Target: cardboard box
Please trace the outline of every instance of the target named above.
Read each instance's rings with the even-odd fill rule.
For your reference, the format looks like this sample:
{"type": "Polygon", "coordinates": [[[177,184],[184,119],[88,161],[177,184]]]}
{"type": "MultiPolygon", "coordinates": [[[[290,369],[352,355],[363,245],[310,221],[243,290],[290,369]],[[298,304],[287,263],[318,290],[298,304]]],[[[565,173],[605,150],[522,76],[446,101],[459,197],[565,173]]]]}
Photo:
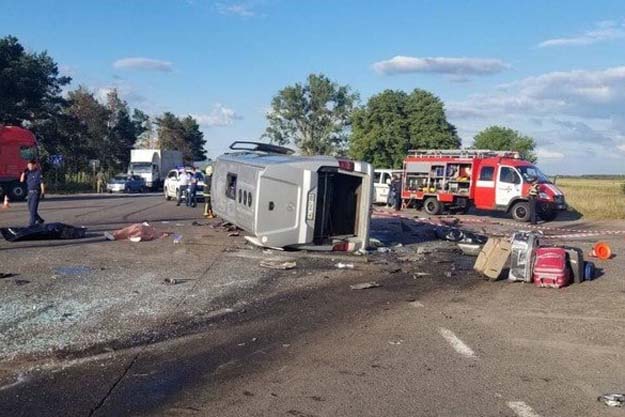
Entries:
{"type": "Polygon", "coordinates": [[[509,260],[511,252],[511,244],[507,239],[497,238],[490,238],[484,246],[479,254],[473,268],[478,272],[493,280],[497,280],[502,274],[502,272],[509,260]]]}

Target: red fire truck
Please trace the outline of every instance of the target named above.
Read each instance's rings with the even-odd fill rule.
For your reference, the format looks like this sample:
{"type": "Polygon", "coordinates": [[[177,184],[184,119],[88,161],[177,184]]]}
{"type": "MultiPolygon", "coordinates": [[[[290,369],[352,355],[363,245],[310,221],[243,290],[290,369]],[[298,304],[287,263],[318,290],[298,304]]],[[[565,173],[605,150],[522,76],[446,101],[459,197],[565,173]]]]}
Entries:
{"type": "Polygon", "coordinates": [[[6,192],[11,200],[24,200],[26,197],[26,190],[25,185],[19,182],[20,176],[26,167],[28,160],[37,158],[37,144],[35,136],[28,130],[18,127],[0,125],[0,196],[3,196],[6,192]]]}
{"type": "Polygon", "coordinates": [[[465,212],[471,207],[486,210],[504,211],[511,214],[514,219],[520,221],[528,221],[530,217],[528,198],[530,182],[537,181],[539,185],[539,195],[537,201],[537,214],[546,221],[555,219],[559,211],[567,209],[563,193],[533,164],[520,158],[519,153],[484,150],[416,150],[410,151],[404,162],[402,188],[402,199],[405,206],[425,210],[428,214],[435,215],[445,212],[465,212]]]}

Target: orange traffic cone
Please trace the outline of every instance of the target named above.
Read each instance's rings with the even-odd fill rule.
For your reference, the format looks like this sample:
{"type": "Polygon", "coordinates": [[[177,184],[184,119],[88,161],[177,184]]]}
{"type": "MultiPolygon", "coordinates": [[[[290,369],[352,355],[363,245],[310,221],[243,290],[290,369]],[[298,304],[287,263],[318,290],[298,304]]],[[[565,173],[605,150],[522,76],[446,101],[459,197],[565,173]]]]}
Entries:
{"type": "Polygon", "coordinates": [[[10,206],[9,202],[8,195],[5,195],[4,200],[2,207],[4,209],[8,209],[10,206]]]}
{"type": "Polygon", "coordinates": [[[593,247],[590,254],[591,256],[596,257],[602,260],[606,260],[611,258],[612,254],[610,246],[605,242],[597,242],[593,247]]]}

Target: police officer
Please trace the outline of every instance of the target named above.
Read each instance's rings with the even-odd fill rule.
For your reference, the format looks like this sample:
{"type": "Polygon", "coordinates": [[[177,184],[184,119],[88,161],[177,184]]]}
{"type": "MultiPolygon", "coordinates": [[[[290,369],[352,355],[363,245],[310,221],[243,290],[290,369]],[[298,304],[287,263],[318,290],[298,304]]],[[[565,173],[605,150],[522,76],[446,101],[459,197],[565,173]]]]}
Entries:
{"type": "Polygon", "coordinates": [[[27,165],[27,169],[21,175],[20,181],[27,184],[28,194],[28,203],[30,218],[29,226],[44,223],[44,219],[39,216],[38,212],[39,200],[45,195],[45,187],[41,170],[36,160],[30,160],[27,165]]]}
{"type": "Polygon", "coordinates": [[[530,188],[528,194],[529,202],[530,218],[530,222],[533,226],[537,224],[537,200],[539,192],[539,185],[537,179],[533,179],[530,183],[530,188]]]}
{"type": "Polygon", "coordinates": [[[205,179],[205,183],[204,187],[203,194],[205,201],[204,217],[211,219],[215,217],[212,209],[211,192],[211,185],[212,181],[213,167],[210,165],[206,167],[205,174],[206,174],[205,179]]]}
{"type": "Polygon", "coordinates": [[[193,167],[191,173],[188,187],[188,191],[186,203],[187,207],[196,207],[197,192],[197,188],[199,180],[199,176],[195,167],[193,167]]]}

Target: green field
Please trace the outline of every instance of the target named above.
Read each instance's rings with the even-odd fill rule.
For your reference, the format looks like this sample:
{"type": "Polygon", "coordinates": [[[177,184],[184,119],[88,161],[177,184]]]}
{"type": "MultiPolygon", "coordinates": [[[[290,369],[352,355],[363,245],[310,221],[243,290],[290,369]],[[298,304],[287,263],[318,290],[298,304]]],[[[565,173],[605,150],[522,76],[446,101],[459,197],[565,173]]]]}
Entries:
{"type": "Polygon", "coordinates": [[[564,193],[571,210],[578,212],[588,219],[625,219],[625,194],[623,191],[624,178],[559,177],[557,180],[557,185],[564,193]]]}

